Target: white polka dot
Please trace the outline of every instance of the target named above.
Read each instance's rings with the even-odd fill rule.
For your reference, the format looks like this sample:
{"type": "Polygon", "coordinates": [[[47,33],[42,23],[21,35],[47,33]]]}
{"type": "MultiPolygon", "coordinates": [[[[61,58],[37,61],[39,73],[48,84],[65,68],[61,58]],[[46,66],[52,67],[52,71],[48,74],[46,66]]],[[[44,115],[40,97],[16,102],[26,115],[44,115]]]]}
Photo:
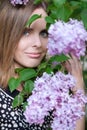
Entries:
{"type": "Polygon", "coordinates": [[[1,108],[1,103],[0,106],[1,108]]]}
{"type": "Polygon", "coordinates": [[[3,126],[2,129],[3,130],[5,130],[3,126]]]}
{"type": "Polygon", "coordinates": [[[6,115],[4,114],[1,116],[6,117],[6,115]]]}
{"type": "Polygon", "coordinates": [[[10,129],[11,125],[11,124],[9,124],[8,126],[10,129]]]}
{"type": "Polygon", "coordinates": [[[5,96],[3,94],[3,99],[5,99],[5,96]]]}
{"type": "Polygon", "coordinates": [[[11,116],[14,116],[14,112],[11,112],[11,116]]]}
{"type": "Polygon", "coordinates": [[[8,99],[8,101],[11,101],[11,99],[8,99]]]}
{"type": "Polygon", "coordinates": [[[6,109],[6,104],[5,105],[4,103],[3,108],[6,109]]]}
{"type": "Polygon", "coordinates": [[[4,113],[6,111],[2,110],[1,109],[1,113],[4,113]]]}
{"type": "Polygon", "coordinates": [[[17,118],[15,115],[14,119],[16,120],[17,118]]]}
{"type": "Polygon", "coordinates": [[[12,120],[12,117],[8,116],[10,117],[10,120],[12,120]]]}
{"type": "Polygon", "coordinates": [[[6,112],[7,115],[10,113],[6,112]]]}
{"type": "Polygon", "coordinates": [[[12,121],[12,124],[16,123],[14,122],[16,121],[12,121]]]}
{"type": "Polygon", "coordinates": [[[14,122],[14,127],[18,127],[19,126],[15,123],[14,122]]]}
{"type": "Polygon", "coordinates": [[[2,91],[1,94],[2,95],[3,95],[2,91]]]}
{"type": "Polygon", "coordinates": [[[5,124],[6,127],[8,124],[5,124]]]}
{"type": "Polygon", "coordinates": [[[18,123],[20,124],[21,127],[22,125],[22,123],[18,123]]]}
{"type": "Polygon", "coordinates": [[[3,122],[3,118],[2,117],[1,122],[3,122]]]}
{"type": "Polygon", "coordinates": [[[12,111],[10,110],[12,109],[8,108],[9,111],[12,111]]]}

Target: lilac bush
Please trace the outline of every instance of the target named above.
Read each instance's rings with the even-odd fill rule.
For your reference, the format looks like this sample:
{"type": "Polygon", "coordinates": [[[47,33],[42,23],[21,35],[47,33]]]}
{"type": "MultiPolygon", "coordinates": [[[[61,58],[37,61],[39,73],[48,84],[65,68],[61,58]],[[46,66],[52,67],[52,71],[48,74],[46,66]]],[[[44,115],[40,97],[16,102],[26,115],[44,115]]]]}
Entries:
{"type": "Polygon", "coordinates": [[[51,125],[51,128],[54,130],[58,130],[56,129],[63,130],[73,130],[75,129],[76,121],[84,115],[85,115],[85,112],[83,112],[82,107],[84,107],[86,102],[87,102],[87,99],[83,93],[83,91],[82,90],[78,90],[75,95],[69,93],[69,90],[73,88],[74,87],[76,82],[74,78],[71,74],[66,74],[66,75],[61,72],[57,72],[56,74],[47,74],[45,71],[42,76],[41,78],[37,77],[37,78],[34,83],[35,86],[32,92],[32,95],[27,99],[28,105],[27,107],[26,105],[26,109],[24,113],[26,119],[30,124],[34,124],[33,123],[42,125],[44,121],[44,117],[48,115],[49,115],[49,111],[53,111],[53,121],[51,125]]]}
{"type": "Polygon", "coordinates": [[[87,33],[86,29],[85,29],[83,24],[82,21],[79,21],[74,19],[70,19],[67,23],[65,22],[60,20],[55,22],[55,23],[51,25],[48,31],[49,35],[48,42],[48,54],[53,55],[51,56],[55,55],[59,54],[57,55],[64,53],[62,54],[67,54],[72,53],[78,58],[80,58],[80,56],[84,56],[85,55],[86,47],[85,41],[87,41],[87,33]]]}

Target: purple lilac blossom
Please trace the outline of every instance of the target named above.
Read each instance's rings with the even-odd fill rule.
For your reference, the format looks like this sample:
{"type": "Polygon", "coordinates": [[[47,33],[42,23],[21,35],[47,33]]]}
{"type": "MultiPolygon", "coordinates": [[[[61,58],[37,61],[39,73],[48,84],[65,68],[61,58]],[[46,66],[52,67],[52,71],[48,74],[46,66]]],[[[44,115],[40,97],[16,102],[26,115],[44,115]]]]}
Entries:
{"type": "Polygon", "coordinates": [[[72,75],[68,74],[66,74],[66,75],[61,72],[57,72],[56,74],[47,74],[45,71],[42,76],[41,78],[37,77],[37,78],[34,83],[35,86],[32,92],[32,95],[27,99],[28,105],[27,104],[26,109],[24,112],[25,117],[27,122],[31,124],[33,124],[33,123],[42,125],[44,121],[44,117],[49,115],[49,111],[53,111],[53,121],[51,125],[52,130],[74,130],[74,129],[76,125],[76,120],[77,120],[82,117],[85,113],[82,109],[85,105],[86,102],[87,104],[87,97],[84,95],[82,90],[78,90],[75,95],[69,93],[69,90],[73,88],[75,86],[76,82],[76,81],[72,75]]]}
{"type": "Polygon", "coordinates": [[[55,55],[64,54],[68,54],[72,53],[73,54],[78,58],[80,58],[80,56],[84,56],[85,55],[86,47],[85,41],[87,41],[87,33],[86,29],[85,29],[83,24],[82,21],[74,20],[75,19],[70,19],[69,22],[66,23],[60,20],[53,24],[52,23],[48,31],[48,54],[52,56],[55,55]]]}
{"type": "Polygon", "coordinates": [[[18,5],[26,5],[29,0],[10,0],[11,4],[15,6],[18,5]]]}

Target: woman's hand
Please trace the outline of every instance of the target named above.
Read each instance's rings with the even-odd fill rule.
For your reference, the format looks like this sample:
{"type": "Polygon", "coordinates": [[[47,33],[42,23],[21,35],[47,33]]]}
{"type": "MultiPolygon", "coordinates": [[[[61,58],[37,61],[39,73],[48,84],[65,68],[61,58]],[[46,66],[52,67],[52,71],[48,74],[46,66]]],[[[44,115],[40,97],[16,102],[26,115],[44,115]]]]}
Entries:
{"type": "MultiPolygon", "coordinates": [[[[76,81],[76,86],[72,89],[72,93],[75,94],[78,89],[83,89],[83,92],[85,92],[84,89],[84,83],[83,79],[82,66],[81,61],[76,58],[72,53],[71,55],[71,59],[70,59],[64,63],[64,65],[68,72],[69,72],[75,77],[76,81]]],[[[76,125],[76,126],[75,130],[85,130],[85,117],[84,115],[81,119],[77,120],[76,125]]],[[[83,111],[85,111],[85,108],[83,108],[83,111]]]]}
{"type": "Polygon", "coordinates": [[[79,89],[83,89],[84,91],[84,83],[83,79],[82,66],[81,61],[76,58],[73,54],[71,54],[71,58],[67,61],[64,63],[64,65],[68,72],[69,72],[75,77],[76,81],[76,85],[73,89],[72,92],[74,93],[79,89]]]}

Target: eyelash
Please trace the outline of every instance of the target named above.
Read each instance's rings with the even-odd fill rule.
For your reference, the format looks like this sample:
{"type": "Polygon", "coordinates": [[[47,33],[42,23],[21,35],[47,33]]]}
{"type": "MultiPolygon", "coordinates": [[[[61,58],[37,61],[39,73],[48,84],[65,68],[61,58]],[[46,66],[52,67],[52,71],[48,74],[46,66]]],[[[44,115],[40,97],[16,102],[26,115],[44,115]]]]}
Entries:
{"type": "Polygon", "coordinates": [[[42,30],[40,33],[40,35],[44,37],[45,38],[49,37],[48,36],[48,34],[47,30],[42,30]]]}
{"type": "MultiPolygon", "coordinates": [[[[40,33],[40,34],[43,38],[47,38],[48,37],[48,33],[47,30],[42,30],[40,33]]],[[[23,32],[24,37],[25,36],[29,36],[29,35],[32,31],[32,29],[25,29],[23,32]]]]}
{"type": "Polygon", "coordinates": [[[32,29],[25,29],[23,33],[24,36],[27,36],[31,33],[32,29]]]}

